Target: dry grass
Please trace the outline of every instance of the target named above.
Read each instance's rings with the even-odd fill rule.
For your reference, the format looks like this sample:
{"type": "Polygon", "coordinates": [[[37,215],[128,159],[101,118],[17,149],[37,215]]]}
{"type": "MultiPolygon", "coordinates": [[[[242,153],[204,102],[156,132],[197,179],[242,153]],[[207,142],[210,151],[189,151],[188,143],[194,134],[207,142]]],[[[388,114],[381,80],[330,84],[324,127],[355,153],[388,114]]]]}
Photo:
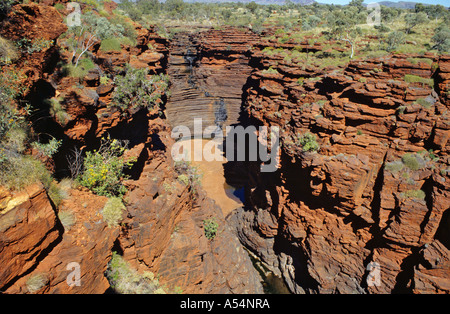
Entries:
{"type": "Polygon", "coordinates": [[[0,65],[2,62],[9,63],[7,62],[12,62],[19,58],[20,55],[17,49],[13,43],[6,39],[0,36],[0,65]]]}

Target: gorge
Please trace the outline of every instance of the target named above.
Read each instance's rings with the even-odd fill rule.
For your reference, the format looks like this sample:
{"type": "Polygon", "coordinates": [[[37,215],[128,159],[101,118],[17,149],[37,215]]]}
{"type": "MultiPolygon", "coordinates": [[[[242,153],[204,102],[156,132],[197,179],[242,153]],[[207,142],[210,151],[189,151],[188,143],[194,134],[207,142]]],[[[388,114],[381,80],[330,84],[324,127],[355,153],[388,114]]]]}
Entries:
{"type": "Polygon", "coordinates": [[[307,62],[293,63],[267,51],[273,49],[297,50],[303,53],[328,50],[333,43],[277,41],[249,30],[230,27],[200,29],[175,33],[169,40],[153,29],[134,24],[137,35],[137,45],[121,45],[121,51],[102,51],[97,44],[90,53],[97,66],[81,79],[62,75],[58,62],[68,57],[58,49],[58,38],[66,29],[62,18],[52,6],[30,3],[16,5],[0,31],[4,38],[45,38],[53,41],[53,45],[20,61],[27,74],[28,98],[33,105],[48,113],[43,99],[61,97],[68,120],[63,124],[53,118],[35,118],[35,128],[63,140],[62,149],[52,158],[40,157],[61,179],[69,173],[66,155],[77,148],[87,151],[97,149],[104,136],[129,141],[126,156],[135,160],[125,180],[124,210],[120,224],[112,227],[102,219],[102,211],[108,199],[82,187],[68,186],[66,197],[57,205],[43,184],[35,183],[18,192],[0,187],[0,291],[6,293],[94,293],[117,292],[106,276],[114,251],[139,273],[152,272],[168,293],[262,293],[268,289],[253,264],[258,264],[281,280],[290,293],[450,293],[449,232],[450,167],[449,152],[450,122],[449,108],[450,56],[429,54],[393,54],[322,67],[307,62]],[[172,159],[171,150],[176,140],[171,136],[173,127],[184,125],[194,132],[194,118],[202,118],[203,126],[279,126],[281,146],[278,167],[275,172],[260,172],[260,162],[248,161],[200,162],[180,165],[172,159]],[[163,92],[159,105],[149,110],[128,108],[123,112],[111,105],[115,81],[101,82],[102,74],[117,76],[126,64],[148,71],[149,75],[167,74],[169,82],[168,94],[163,92]],[[81,285],[68,285],[66,281],[72,261],[80,266],[81,285]],[[68,210],[76,217],[70,228],[63,225],[61,213],[68,210]],[[208,220],[217,223],[217,230],[212,240],[204,234],[208,220]],[[315,149],[304,150],[304,134],[314,134],[315,149]],[[42,286],[33,291],[28,283],[36,274],[44,277],[42,286]],[[380,282],[375,285],[370,284],[371,265],[377,265],[380,282]],[[203,177],[191,176],[194,167],[203,177]],[[408,74],[422,80],[407,81],[408,74]]]}

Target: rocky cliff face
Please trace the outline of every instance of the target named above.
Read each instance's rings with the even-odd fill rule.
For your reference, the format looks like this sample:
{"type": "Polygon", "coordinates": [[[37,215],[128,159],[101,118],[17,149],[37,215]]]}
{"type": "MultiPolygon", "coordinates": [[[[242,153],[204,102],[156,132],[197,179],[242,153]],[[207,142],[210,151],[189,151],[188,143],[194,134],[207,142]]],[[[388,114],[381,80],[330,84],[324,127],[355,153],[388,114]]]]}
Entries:
{"type": "MultiPolygon", "coordinates": [[[[66,124],[53,117],[46,117],[44,122],[36,126],[57,137],[64,138],[64,144],[52,167],[61,176],[67,175],[67,162],[63,157],[75,147],[95,148],[101,138],[109,133],[112,137],[130,141],[128,155],[138,160],[131,171],[131,178],[125,183],[129,191],[125,197],[126,209],[120,226],[108,226],[102,217],[102,211],[107,199],[82,188],[67,187],[65,199],[57,207],[51,200],[42,186],[34,186],[17,195],[2,190],[0,194],[1,211],[0,224],[2,231],[0,246],[2,265],[0,272],[0,290],[7,293],[103,293],[112,289],[105,275],[113,250],[123,255],[124,259],[140,271],[153,271],[169,292],[180,291],[194,293],[262,293],[260,278],[253,266],[248,255],[226,222],[219,207],[210,200],[199,187],[195,189],[179,180],[170,156],[170,148],[173,143],[168,125],[159,109],[131,111],[124,114],[109,105],[114,86],[100,83],[100,73],[116,74],[114,68],[130,63],[133,67],[149,69],[149,74],[165,73],[169,46],[167,40],[157,35],[153,29],[144,29],[137,25],[138,43],[135,47],[123,46],[120,52],[101,52],[95,44],[91,52],[95,57],[97,68],[87,74],[82,80],[61,76],[54,61],[52,71],[44,72],[41,67],[34,68],[39,78],[31,83],[30,92],[34,106],[43,106],[42,97],[60,97],[67,116],[66,124]],[[206,239],[203,220],[214,218],[218,225],[217,236],[213,239],[206,239]],[[80,285],[69,284],[77,269],[80,285]],[[63,215],[68,210],[71,214],[69,227],[63,215]],[[44,85],[47,89],[45,95],[37,95],[44,85]]],[[[11,14],[15,18],[19,16],[33,25],[44,25],[49,18],[54,25],[55,39],[65,30],[62,18],[54,8],[32,3],[15,7],[11,14]]],[[[17,33],[21,28],[14,28],[18,23],[9,25],[8,35],[17,33]]],[[[68,56],[58,55],[62,60],[68,56]]]]}
{"type": "Polygon", "coordinates": [[[448,232],[449,187],[448,166],[449,106],[447,79],[448,56],[393,55],[388,57],[351,62],[344,68],[325,72],[314,68],[293,66],[268,57],[256,52],[254,58],[260,63],[260,69],[272,66],[279,73],[253,72],[245,108],[256,125],[280,126],[282,147],[279,171],[272,173],[260,173],[256,183],[250,186],[248,204],[252,211],[238,210],[232,219],[241,240],[277,273],[283,276],[291,291],[298,293],[388,293],[396,292],[447,293],[450,270],[447,259],[449,251],[448,232]],[[321,149],[317,152],[304,152],[298,139],[308,131],[316,135],[321,149]],[[372,285],[373,265],[377,268],[377,283],[372,285]],[[405,75],[414,75],[420,78],[412,82],[407,82],[405,75]]]}
{"type": "MultiPolygon", "coordinates": [[[[19,194],[0,189],[0,291],[8,293],[103,293],[112,289],[104,274],[113,251],[119,252],[135,269],[157,273],[170,292],[180,288],[187,293],[262,293],[260,278],[240,242],[255,254],[296,293],[449,293],[449,150],[450,123],[448,114],[450,69],[450,56],[418,55],[397,55],[352,62],[343,67],[321,68],[304,64],[296,65],[265,55],[261,50],[272,43],[261,42],[253,33],[230,29],[205,31],[193,34],[178,33],[171,42],[137,25],[138,44],[133,47],[123,45],[120,52],[101,52],[97,44],[92,49],[98,68],[80,80],[59,75],[56,61],[68,57],[57,53],[58,43],[30,57],[31,63],[19,60],[29,67],[29,99],[41,107],[40,97],[61,97],[69,120],[64,123],[53,117],[40,117],[34,127],[64,139],[61,156],[56,156],[52,166],[59,176],[67,175],[65,153],[76,147],[96,148],[102,135],[129,140],[129,155],[138,159],[127,185],[126,209],[120,226],[110,227],[103,221],[101,213],[107,199],[85,189],[68,187],[66,198],[56,207],[40,184],[34,185],[19,194]],[[171,126],[184,125],[193,130],[193,117],[203,117],[203,125],[225,126],[239,122],[240,115],[254,125],[280,126],[282,146],[278,171],[260,174],[258,165],[246,163],[226,168],[227,180],[246,187],[246,206],[225,218],[220,209],[201,189],[183,183],[170,156],[171,126]],[[116,74],[114,68],[127,64],[140,68],[148,68],[150,74],[167,72],[172,80],[171,96],[166,106],[167,121],[159,109],[121,112],[109,105],[114,85],[100,83],[100,73],[116,74]],[[315,134],[320,148],[317,152],[304,152],[299,138],[307,132],[315,134]],[[206,238],[203,221],[211,218],[218,222],[218,233],[212,241],[206,238]],[[79,265],[81,285],[69,285],[67,281],[74,264],[79,265]],[[62,215],[67,209],[74,213],[69,227],[62,215]],[[29,284],[38,277],[39,286],[29,284]]],[[[65,29],[62,18],[53,7],[31,3],[15,6],[9,24],[3,24],[1,35],[13,39],[23,37],[56,40],[65,29]]],[[[320,44],[312,47],[306,42],[299,45],[308,51],[324,49],[320,44]]]]}
{"type": "Polygon", "coordinates": [[[172,127],[179,126],[187,126],[194,136],[194,118],[202,118],[203,129],[209,126],[217,126],[222,127],[238,123],[242,99],[243,88],[252,70],[249,64],[250,52],[258,37],[252,32],[232,29],[223,30],[209,30],[192,34],[184,33],[176,34],[171,44],[169,57],[168,72],[172,80],[171,96],[166,107],[167,118],[172,127]]]}

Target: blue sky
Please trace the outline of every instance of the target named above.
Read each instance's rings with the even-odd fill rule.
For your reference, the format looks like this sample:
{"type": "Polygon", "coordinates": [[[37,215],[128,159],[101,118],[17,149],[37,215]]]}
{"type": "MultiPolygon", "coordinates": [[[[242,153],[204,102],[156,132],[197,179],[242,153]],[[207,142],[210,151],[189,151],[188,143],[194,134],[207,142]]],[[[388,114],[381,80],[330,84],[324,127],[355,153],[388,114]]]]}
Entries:
{"type": "MultiPolygon", "coordinates": [[[[418,2],[426,4],[435,4],[433,5],[440,4],[446,6],[450,5],[449,0],[403,0],[405,1],[418,2]]],[[[347,4],[351,1],[349,0],[315,0],[320,3],[333,4],[347,4]]],[[[367,3],[374,2],[379,2],[376,0],[366,0],[363,2],[367,3]]],[[[398,2],[400,2],[396,0],[388,0],[386,1],[398,2]]],[[[378,0],[381,1],[385,1],[383,0],[378,0]]]]}

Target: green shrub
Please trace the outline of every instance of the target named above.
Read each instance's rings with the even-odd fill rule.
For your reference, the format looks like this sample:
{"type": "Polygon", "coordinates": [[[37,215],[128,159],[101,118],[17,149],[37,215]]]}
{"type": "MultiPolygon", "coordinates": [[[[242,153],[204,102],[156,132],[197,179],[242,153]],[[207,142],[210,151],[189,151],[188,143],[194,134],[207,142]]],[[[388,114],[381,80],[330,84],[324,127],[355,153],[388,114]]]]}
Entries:
{"type": "Polygon", "coordinates": [[[216,218],[211,218],[203,221],[204,231],[205,235],[208,240],[213,240],[215,237],[217,233],[218,229],[218,224],[215,219],[216,218]]]}
{"type": "Polygon", "coordinates": [[[397,113],[400,114],[404,114],[405,110],[406,110],[407,106],[403,105],[401,107],[400,105],[397,109],[397,113]]]}
{"type": "Polygon", "coordinates": [[[110,22],[114,25],[116,25],[119,29],[120,27],[120,34],[123,36],[117,36],[121,38],[121,42],[124,44],[128,44],[132,46],[136,45],[137,43],[137,32],[135,28],[132,23],[131,23],[129,18],[116,13],[111,17],[110,18],[110,22]]]}
{"type": "Polygon", "coordinates": [[[165,294],[164,289],[160,286],[159,281],[152,272],[145,272],[141,275],[129,265],[120,255],[113,251],[112,257],[108,264],[106,276],[111,286],[117,293],[124,294],[165,294]]]}
{"type": "Polygon", "coordinates": [[[47,40],[43,38],[37,38],[32,40],[27,38],[22,38],[16,43],[19,48],[20,48],[22,52],[26,53],[31,54],[35,52],[41,52],[41,51],[49,48],[53,45],[53,41],[51,40],[47,40]]]}
{"type": "Polygon", "coordinates": [[[197,167],[193,167],[189,162],[183,161],[178,161],[174,163],[175,169],[175,171],[179,174],[178,179],[186,185],[190,185],[193,193],[195,193],[198,186],[201,185],[201,179],[202,175],[199,172],[197,167]]]}
{"type": "Polygon", "coordinates": [[[121,43],[119,39],[117,38],[108,38],[101,41],[100,50],[105,52],[114,51],[121,51],[121,43]]]}
{"type": "Polygon", "coordinates": [[[402,161],[405,166],[414,171],[417,170],[422,169],[424,165],[420,162],[422,161],[423,163],[423,160],[420,160],[419,156],[415,154],[407,153],[406,154],[402,156],[402,161]]]}
{"type": "Polygon", "coordinates": [[[105,85],[109,84],[111,81],[111,79],[107,76],[101,76],[100,79],[100,84],[105,85]]]}
{"type": "Polygon", "coordinates": [[[426,99],[428,98],[419,98],[414,102],[418,104],[419,104],[425,108],[428,109],[432,107],[433,103],[430,101],[426,99]]]}
{"type": "Polygon", "coordinates": [[[0,144],[0,162],[6,161],[10,158],[15,158],[20,156],[26,148],[26,144],[27,134],[25,128],[16,127],[15,128],[9,129],[6,134],[2,138],[0,144]]]}
{"type": "Polygon", "coordinates": [[[117,226],[119,222],[122,218],[122,214],[125,209],[125,207],[123,203],[122,202],[121,198],[117,197],[113,197],[109,198],[104,207],[102,211],[102,214],[104,221],[108,223],[108,226],[112,227],[113,226],[117,226]]]}
{"type": "Polygon", "coordinates": [[[449,53],[450,51],[450,27],[444,23],[440,24],[435,30],[435,34],[433,35],[432,40],[434,43],[433,48],[438,50],[439,52],[444,53],[449,53]]]}
{"type": "Polygon", "coordinates": [[[5,64],[11,63],[12,62],[19,58],[19,53],[16,48],[15,45],[8,40],[0,36],[0,65],[5,64]]]}
{"type": "Polygon", "coordinates": [[[278,70],[271,67],[267,68],[269,69],[265,69],[261,72],[264,74],[279,74],[278,70]]]}
{"type": "Polygon", "coordinates": [[[297,144],[301,146],[303,151],[308,152],[315,152],[319,150],[320,148],[319,144],[317,142],[317,136],[313,134],[308,132],[303,135],[299,137],[298,136],[297,144]]]}
{"type": "Polygon", "coordinates": [[[178,176],[177,179],[185,185],[187,185],[185,186],[189,185],[189,178],[186,174],[182,174],[178,176]]]}
{"type": "Polygon", "coordinates": [[[118,140],[112,140],[109,138],[104,138],[98,151],[87,152],[83,163],[84,169],[81,175],[77,179],[80,184],[88,188],[98,195],[111,196],[123,196],[127,190],[120,180],[125,177],[124,173],[124,169],[132,166],[134,160],[125,160],[122,156],[126,149],[126,143],[118,140]]]}
{"type": "Polygon", "coordinates": [[[389,33],[386,39],[386,46],[385,50],[390,51],[392,51],[398,48],[399,45],[404,44],[406,40],[406,36],[404,32],[400,31],[394,31],[390,33],[389,33]]]}
{"type": "Polygon", "coordinates": [[[26,286],[27,288],[30,293],[34,293],[40,290],[48,283],[48,279],[46,275],[42,273],[38,273],[29,277],[26,282],[26,286]]]}
{"type": "Polygon", "coordinates": [[[33,142],[31,145],[39,154],[43,156],[50,157],[54,155],[59,149],[62,143],[62,140],[57,140],[56,138],[52,138],[48,143],[33,142]]]}
{"type": "Polygon", "coordinates": [[[431,66],[433,62],[433,60],[432,59],[424,58],[414,58],[410,57],[412,58],[407,58],[406,60],[413,64],[416,64],[423,63],[427,64],[431,66]]]}
{"type": "Polygon", "coordinates": [[[429,87],[433,88],[434,84],[434,80],[431,78],[423,78],[419,76],[407,74],[407,75],[404,76],[404,81],[408,83],[420,83],[424,85],[428,85],[429,87]]]}
{"type": "Polygon", "coordinates": [[[50,187],[52,178],[50,173],[40,161],[31,156],[17,155],[17,156],[8,158],[6,161],[0,163],[0,184],[9,189],[16,190],[20,190],[31,184],[38,182],[42,182],[46,188],[50,187]]]}
{"type": "Polygon", "coordinates": [[[401,196],[405,198],[411,198],[424,200],[426,196],[425,192],[422,190],[408,190],[408,191],[401,193],[401,196]]]}
{"type": "Polygon", "coordinates": [[[54,8],[58,10],[58,11],[62,11],[65,10],[65,6],[61,3],[56,3],[55,5],[54,3],[54,8]]]}
{"type": "Polygon", "coordinates": [[[20,116],[17,110],[11,105],[4,103],[0,103],[0,162],[5,160],[13,154],[22,152],[25,148],[24,143],[27,136],[25,125],[24,117],[20,116]]]}
{"type": "Polygon", "coordinates": [[[173,186],[166,182],[164,182],[163,185],[164,190],[167,192],[171,193],[173,190],[173,186]]]}
{"type": "Polygon", "coordinates": [[[58,208],[62,201],[68,197],[67,193],[57,184],[53,182],[51,182],[49,187],[47,190],[47,192],[50,198],[56,207],[58,208]]]}
{"type": "MultiPolygon", "coordinates": [[[[16,108],[13,101],[22,94],[23,90],[20,83],[24,77],[16,69],[10,69],[6,70],[2,69],[0,72],[0,167],[0,184],[11,190],[20,190],[29,185],[41,181],[48,189],[52,180],[51,175],[42,163],[31,156],[22,155],[26,147],[28,136],[25,115],[20,114],[16,108]]],[[[24,111],[29,111],[27,106],[24,111]]]]}
{"type": "Polygon", "coordinates": [[[67,64],[62,67],[62,72],[63,76],[68,76],[78,78],[82,78],[86,76],[89,71],[90,70],[95,68],[96,66],[94,62],[89,58],[84,58],[79,60],[78,66],[76,66],[72,64],[67,64]]]}
{"type": "Polygon", "coordinates": [[[75,214],[71,211],[69,210],[63,210],[58,212],[58,217],[65,230],[70,230],[71,227],[75,224],[76,220],[75,214]]]}
{"type": "Polygon", "coordinates": [[[385,168],[388,172],[389,171],[393,173],[396,173],[404,169],[405,166],[401,160],[399,160],[395,161],[389,162],[385,164],[385,168]]]}
{"type": "Polygon", "coordinates": [[[116,87],[113,94],[111,105],[123,109],[140,107],[151,109],[162,102],[161,97],[168,91],[168,76],[162,74],[151,76],[151,78],[147,78],[147,69],[136,69],[128,65],[124,76],[117,75],[114,80],[116,87]]]}
{"type": "Polygon", "coordinates": [[[49,107],[49,112],[50,114],[60,125],[64,127],[67,123],[69,121],[70,117],[65,110],[62,105],[62,99],[60,98],[53,98],[45,100],[45,101],[49,107]]]}
{"type": "MultiPolygon", "coordinates": [[[[25,80],[27,76],[22,72],[24,71],[14,67],[4,68],[0,67],[0,106],[5,107],[10,104],[14,99],[19,97],[24,93],[25,89],[22,85],[21,82],[25,80]]],[[[2,114],[6,110],[13,112],[15,111],[12,106],[10,109],[2,108],[2,114]]],[[[14,116],[16,117],[19,115],[15,114],[14,116]]],[[[0,119],[4,119],[2,116],[0,119]]]]}

